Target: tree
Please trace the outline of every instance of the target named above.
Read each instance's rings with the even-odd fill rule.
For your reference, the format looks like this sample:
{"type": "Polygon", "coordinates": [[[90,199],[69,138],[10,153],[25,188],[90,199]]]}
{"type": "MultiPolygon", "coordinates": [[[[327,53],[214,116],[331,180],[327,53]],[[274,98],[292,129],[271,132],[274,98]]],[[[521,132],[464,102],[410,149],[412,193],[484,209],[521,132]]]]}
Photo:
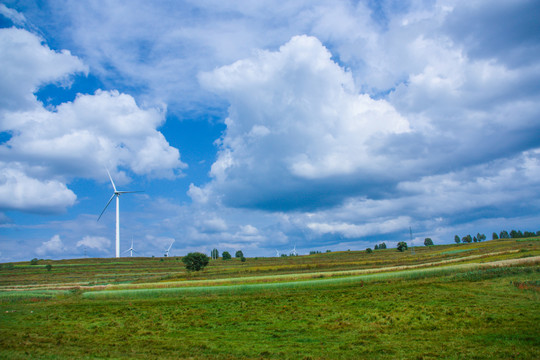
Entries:
{"type": "Polygon", "coordinates": [[[460,237],[457,235],[455,235],[454,240],[458,245],[461,241],[460,237]]]}
{"type": "Polygon", "coordinates": [[[470,243],[472,242],[472,238],[471,235],[467,235],[463,237],[462,240],[463,243],[470,243]]]}
{"type": "Polygon", "coordinates": [[[492,236],[492,240],[496,240],[499,239],[499,238],[496,232],[493,232],[492,236]]]}
{"type": "Polygon", "coordinates": [[[384,242],[380,244],[379,249],[386,249],[387,248],[387,244],[386,246],[385,242],[384,242]]]}
{"type": "Polygon", "coordinates": [[[182,258],[183,263],[184,261],[185,266],[188,271],[198,271],[202,270],[205,266],[207,266],[210,260],[210,258],[205,254],[197,252],[193,252],[188,254],[182,258]]]}
{"type": "Polygon", "coordinates": [[[240,258],[244,256],[241,250],[237,250],[239,251],[236,251],[235,256],[236,258],[240,258]]]}
{"type": "Polygon", "coordinates": [[[478,242],[480,242],[484,240],[486,240],[486,235],[484,234],[477,233],[477,236],[476,237],[478,242]]]}
{"type": "Polygon", "coordinates": [[[379,248],[379,246],[377,244],[374,246],[374,250],[378,250],[379,248]]]}
{"type": "Polygon", "coordinates": [[[30,262],[31,265],[36,265],[38,264],[38,260],[37,258],[33,258],[30,262]]]}
{"type": "Polygon", "coordinates": [[[367,252],[368,254],[373,252],[374,251],[370,248],[366,248],[365,252],[366,250],[366,254],[367,252]]]}
{"type": "Polygon", "coordinates": [[[397,246],[397,250],[401,252],[402,252],[408,249],[407,243],[402,241],[403,242],[398,242],[397,246]]]}
{"type": "Polygon", "coordinates": [[[231,254],[229,252],[225,251],[222,254],[222,259],[224,260],[228,260],[232,258],[231,254]]]}
{"type": "Polygon", "coordinates": [[[501,239],[508,239],[509,237],[509,235],[507,231],[505,230],[504,230],[500,232],[499,237],[501,239]]]}
{"type": "Polygon", "coordinates": [[[431,238],[425,238],[424,245],[426,246],[430,246],[434,245],[433,242],[431,238]]]}
{"type": "Polygon", "coordinates": [[[45,266],[46,270],[50,272],[52,269],[52,265],[50,264],[48,264],[45,266]]]}
{"type": "Polygon", "coordinates": [[[240,257],[241,262],[246,262],[246,258],[243,256],[240,257]]]}
{"type": "Polygon", "coordinates": [[[211,253],[211,258],[214,259],[218,259],[219,257],[219,252],[218,250],[214,248],[211,253]]]}

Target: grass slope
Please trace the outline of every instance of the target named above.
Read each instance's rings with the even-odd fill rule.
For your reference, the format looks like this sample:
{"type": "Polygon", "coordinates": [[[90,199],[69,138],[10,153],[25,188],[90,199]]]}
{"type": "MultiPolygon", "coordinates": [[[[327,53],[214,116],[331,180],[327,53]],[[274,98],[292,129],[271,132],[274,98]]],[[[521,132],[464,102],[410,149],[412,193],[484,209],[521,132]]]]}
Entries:
{"type": "Polygon", "coordinates": [[[17,264],[13,270],[0,269],[0,358],[19,359],[83,359],[106,358],[129,359],[157,358],[168,359],[188,358],[193,359],[427,359],[540,358],[540,274],[538,240],[516,242],[506,240],[473,244],[416,248],[415,255],[390,249],[367,254],[363,252],[346,252],[287,258],[249,259],[245,262],[215,260],[204,273],[190,275],[183,271],[176,259],[122,259],[121,263],[108,259],[68,260],[52,263],[53,271],[17,264]],[[91,287],[98,279],[109,280],[109,287],[91,287]],[[303,275],[316,273],[315,269],[329,277],[312,279],[303,275]],[[161,283],[172,283],[175,287],[155,288],[161,283]],[[356,271],[369,271],[374,273],[348,276],[356,271]],[[148,292],[146,296],[131,296],[138,291],[148,292]],[[269,282],[260,282],[260,277],[274,279],[269,282]],[[186,287],[188,282],[197,282],[198,286],[186,287]],[[389,269],[408,265],[405,270],[389,269]],[[290,281],[299,275],[301,281],[290,281]],[[136,285],[143,289],[129,289],[136,285]],[[222,281],[219,286],[211,282],[222,281]]]}

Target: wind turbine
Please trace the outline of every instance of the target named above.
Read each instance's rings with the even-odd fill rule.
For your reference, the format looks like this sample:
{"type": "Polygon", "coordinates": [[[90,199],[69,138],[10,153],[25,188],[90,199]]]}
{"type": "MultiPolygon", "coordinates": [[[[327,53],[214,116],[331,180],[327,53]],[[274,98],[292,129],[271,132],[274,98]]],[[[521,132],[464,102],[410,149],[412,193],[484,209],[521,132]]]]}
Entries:
{"type": "Polygon", "coordinates": [[[279,257],[280,257],[280,254],[278,250],[276,248],[276,256],[279,257]]]}
{"type": "Polygon", "coordinates": [[[291,253],[293,256],[297,256],[298,255],[296,249],[296,245],[295,243],[293,250],[292,249],[291,253]]]}
{"type": "Polygon", "coordinates": [[[169,257],[169,252],[172,246],[175,241],[173,238],[173,242],[172,240],[171,244],[167,250],[165,254],[165,257],[169,257]]]}
{"type": "Polygon", "coordinates": [[[123,252],[125,253],[130,252],[130,257],[134,256],[133,255],[133,252],[136,252],[133,247],[133,239],[132,237],[131,247],[127,250],[123,252]]]}
{"type": "Polygon", "coordinates": [[[119,202],[119,198],[121,194],[130,193],[143,192],[141,191],[117,191],[116,187],[108,169],[106,169],[114,190],[113,194],[109,200],[98,218],[98,222],[101,217],[115,196],[116,198],[116,257],[119,258],[120,256],[120,231],[119,202]]]}

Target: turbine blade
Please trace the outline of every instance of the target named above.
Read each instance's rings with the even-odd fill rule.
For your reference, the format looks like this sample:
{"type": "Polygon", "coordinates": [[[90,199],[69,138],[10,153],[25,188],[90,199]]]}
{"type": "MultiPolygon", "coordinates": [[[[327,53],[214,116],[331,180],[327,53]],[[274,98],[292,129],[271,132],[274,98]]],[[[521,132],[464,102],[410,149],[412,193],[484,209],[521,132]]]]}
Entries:
{"type": "Polygon", "coordinates": [[[117,192],[114,182],[112,179],[112,178],[108,169],[106,169],[111,182],[115,193],[117,192]]]}
{"type": "Polygon", "coordinates": [[[116,191],[114,192],[120,194],[129,193],[136,193],[145,192],[143,191],[116,191]]]}
{"type": "Polygon", "coordinates": [[[101,213],[98,218],[97,221],[99,221],[99,220],[105,211],[108,206],[116,195],[117,194],[113,194],[109,200],[101,213]]]}

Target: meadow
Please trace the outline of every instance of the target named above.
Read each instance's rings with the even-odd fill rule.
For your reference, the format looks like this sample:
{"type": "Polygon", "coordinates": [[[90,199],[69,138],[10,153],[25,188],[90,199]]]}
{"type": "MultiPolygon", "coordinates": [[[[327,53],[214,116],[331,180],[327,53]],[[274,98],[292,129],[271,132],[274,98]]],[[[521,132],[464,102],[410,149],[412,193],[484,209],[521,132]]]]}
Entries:
{"type": "Polygon", "coordinates": [[[540,359],[540,243],[539,238],[498,240],[467,244],[420,247],[402,253],[394,249],[377,250],[370,254],[363,251],[348,251],[293,257],[215,260],[203,271],[195,273],[186,272],[179,258],[78,259],[57,261],[40,260],[36,266],[26,262],[0,268],[0,359],[84,359],[107,358],[125,359],[150,358],[175,359],[446,359],[540,359]]]}

